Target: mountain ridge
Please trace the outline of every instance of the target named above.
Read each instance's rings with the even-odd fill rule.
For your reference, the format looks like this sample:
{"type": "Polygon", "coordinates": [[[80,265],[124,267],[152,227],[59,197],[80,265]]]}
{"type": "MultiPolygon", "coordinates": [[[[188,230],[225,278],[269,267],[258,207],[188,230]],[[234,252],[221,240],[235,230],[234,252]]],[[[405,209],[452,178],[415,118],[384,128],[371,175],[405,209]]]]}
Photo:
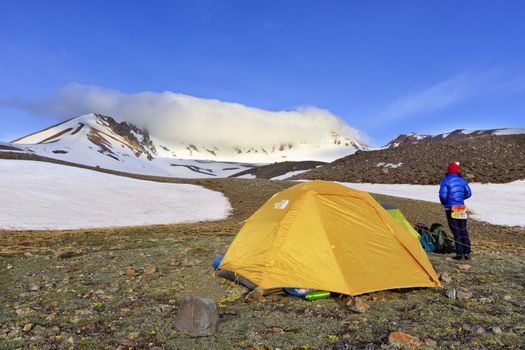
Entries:
{"type": "Polygon", "coordinates": [[[525,179],[525,134],[503,135],[487,134],[479,137],[456,139],[440,142],[408,143],[402,146],[355,153],[313,170],[294,176],[289,179],[306,179],[310,180],[319,179],[331,181],[375,183],[432,184],[438,184],[445,173],[447,165],[455,160],[460,162],[463,175],[469,182],[496,183],[504,183],[525,179]]]}
{"type": "Polygon", "coordinates": [[[418,134],[414,132],[406,134],[401,134],[389,142],[381,148],[390,148],[408,144],[413,144],[433,142],[445,142],[455,140],[476,138],[486,136],[496,136],[520,134],[525,134],[525,128],[499,128],[497,129],[482,129],[478,130],[458,129],[447,133],[443,133],[435,135],[425,134],[418,134]]]}
{"type": "Polygon", "coordinates": [[[328,140],[322,144],[288,142],[261,147],[222,146],[159,140],[147,130],[125,121],[118,122],[112,117],[94,113],[90,113],[58,123],[47,128],[13,140],[9,146],[45,157],[121,171],[163,176],[190,177],[226,177],[238,172],[252,168],[257,164],[265,164],[283,161],[306,160],[319,160],[330,161],[367,148],[356,140],[331,132],[328,140]]]}

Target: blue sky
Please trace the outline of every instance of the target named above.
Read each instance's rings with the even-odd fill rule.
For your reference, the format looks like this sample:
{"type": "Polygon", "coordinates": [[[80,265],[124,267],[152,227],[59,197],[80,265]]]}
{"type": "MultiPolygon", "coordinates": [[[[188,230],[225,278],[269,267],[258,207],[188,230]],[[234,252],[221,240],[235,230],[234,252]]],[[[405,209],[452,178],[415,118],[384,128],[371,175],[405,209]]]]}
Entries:
{"type": "Polygon", "coordinates": [[[5,141],[47,126],[65,116],[43,103],[65,87],[77,84],[129,94],[170,91],[198,97],[216,99],[274,111],[289,110],[304,106],[313,106],[328,110],[370,136],[372,145],[382,145],[399,134],[408,132],[437,133],[459,128],[525,127],[525,1],[519,1],[238,1],[50,1],[2,1],[0,16],[0,139],[5,141]]]}

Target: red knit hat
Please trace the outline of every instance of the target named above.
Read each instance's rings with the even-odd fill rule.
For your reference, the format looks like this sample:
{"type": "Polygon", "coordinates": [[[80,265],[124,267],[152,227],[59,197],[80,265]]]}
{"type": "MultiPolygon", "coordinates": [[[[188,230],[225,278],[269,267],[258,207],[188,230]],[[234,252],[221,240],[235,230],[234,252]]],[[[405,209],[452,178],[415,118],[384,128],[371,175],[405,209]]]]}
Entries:
{"type": "Polygon", "coordinates": [[[453,162],[448,165],[447,173],[452,174],[458,174],[460,171],[460,163],[458,162],[453,162]]]}

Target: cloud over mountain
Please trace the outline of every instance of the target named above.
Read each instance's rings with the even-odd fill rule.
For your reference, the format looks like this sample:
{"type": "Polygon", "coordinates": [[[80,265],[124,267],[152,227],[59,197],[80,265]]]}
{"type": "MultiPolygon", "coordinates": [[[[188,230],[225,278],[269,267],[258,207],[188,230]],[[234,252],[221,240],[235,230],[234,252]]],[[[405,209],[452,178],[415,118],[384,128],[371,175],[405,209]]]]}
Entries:
{"type": "Polygon", "coordinates": [[[167,140],[213,145],[263,146],[287,142],[296,142],[323,143],[330,139],[332,132],[367,143],[367,136],[347,124],[339,117],[327,110],[314,107],[302,107],[286,111],[272,111],[250,107],[237,103],[225,102],[214,99],[199,98],[167,91],[162,93],[152,92],[125,93],[100,87],[74,84],[67,86],[48,97],[38,101],[30,101],[17,99],[3,100],[1,104],[43,115],[50,116],[71,117],[91,112],[95,112],[109,115],[118,120],[125,120],[147,129],[156,135],[167,140]]]}

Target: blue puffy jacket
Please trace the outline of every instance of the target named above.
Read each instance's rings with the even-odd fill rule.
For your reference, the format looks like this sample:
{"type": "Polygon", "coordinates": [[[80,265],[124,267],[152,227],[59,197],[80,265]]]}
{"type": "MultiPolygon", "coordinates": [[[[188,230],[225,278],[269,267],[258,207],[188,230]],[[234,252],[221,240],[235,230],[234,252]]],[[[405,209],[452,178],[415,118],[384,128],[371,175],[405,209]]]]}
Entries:
{"type": "Polygon", "coordinates": [[[439,195],[441,203],[444,205],[445,209],[451,209],[452,206],[457,205],[464,205],[464,200],[470,198],[472,194],[471,190],[466,180],[456,174],[448,174],[441,182],[440,186],[439,195]]]}

